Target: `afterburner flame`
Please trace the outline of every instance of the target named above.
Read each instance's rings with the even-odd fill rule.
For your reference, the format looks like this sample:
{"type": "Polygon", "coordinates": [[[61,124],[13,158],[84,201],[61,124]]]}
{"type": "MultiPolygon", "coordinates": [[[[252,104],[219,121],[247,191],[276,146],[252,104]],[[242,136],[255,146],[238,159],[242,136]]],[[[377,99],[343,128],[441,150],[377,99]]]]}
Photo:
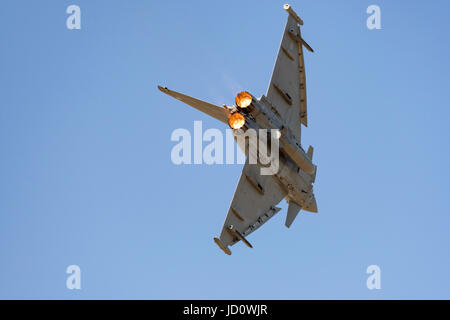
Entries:
{"type": "Polygon", "coordinates": [[[246,108],[247,107],[251,104],[252,100],[252,96],[247,92],[243,91],[245,92],[241,92],[237,95],[235,100],[237,105],[242,108],[246,108]]]}
{"type": "Polygon", "coordinates": [[[245,119],[244,116],[237,112],[234,112],[230,117],[228,122],[230,127],[233,129],[239,129],[243,127],[245,123],[245,119]]]}

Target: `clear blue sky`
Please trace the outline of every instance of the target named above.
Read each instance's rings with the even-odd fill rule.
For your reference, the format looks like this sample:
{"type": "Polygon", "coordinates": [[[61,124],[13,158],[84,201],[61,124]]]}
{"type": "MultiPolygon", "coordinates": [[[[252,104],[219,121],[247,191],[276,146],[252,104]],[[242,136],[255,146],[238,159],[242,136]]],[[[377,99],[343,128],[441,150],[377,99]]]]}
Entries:
{"type": "Polygon", "coordinates": [[[290,230],[284,227],[285,209],[250,237],[254,250],[239,244],[232,247],[233,256],[226,256],[212,240],[220,231],[243,165],[173,165],[170,158],[172,130],[179,128],[193,129],[193,120],[203,120],[203,129],[227,127],[156,90],[157,83],[215,103],[232,103],[237,90],[245,89],[257,96],[265,94],[287,16],[280,1],[32,1],[2,0],[0,16],[0,298],[64,298],[213,299],[386,298],[450,298],[450,214],[449,89],[449,1],[290,1],[304,21],[303,36],[317,52],[306,55],[309,128],[303,130],[302,144],[314,146],[318,172],[315,188],[319,215],[305,213],[297,218],[290,230]],[[82,30],[66,29],[66,8],[73,3],[82,7],[82,30]],[[82,290],[66,289],[67,265],[80,265],[82,273],[82,290]],[[366,268],[373,263],[381,267],[381,291],[366,289],[366,268]],[[382,30],[368,30],[366,8],[373,3],[381,6],[382,30]]]}

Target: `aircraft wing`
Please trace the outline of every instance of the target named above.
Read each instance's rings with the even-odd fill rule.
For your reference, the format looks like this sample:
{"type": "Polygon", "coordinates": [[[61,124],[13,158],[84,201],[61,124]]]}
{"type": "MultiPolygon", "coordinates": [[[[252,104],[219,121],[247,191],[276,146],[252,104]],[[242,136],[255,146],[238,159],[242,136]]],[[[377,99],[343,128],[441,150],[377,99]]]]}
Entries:
{"type": "Polygon", "coordinates": [[[221,233],[220,238],[215,238],[215,242],[219,245],[226,254],[232,254],[228,247],[234,244],[240,240],[250,247],[252,247],[245,237],[254,231],[267,221],[281,209],[275,207],[288,193],[281,188],[275,177],[271,175],[260,175],[260,166],[257,164],[248,164],[248,160],[244,167],[240,178],[232,201],[221,233]]]}
{"type": "Polygon", "coordinates": [[[313,51],[309,45],[302,39],[300,29],[299,23],[304,24],[299,17],[290,13],[288,17],[269,86],[267,93],[267,98],[277,110],[281,117],[285,122],[298,142],[300,142],[301,132],[301,128],[300,124],[307,126],[307,111],[305,71],[303,53],[303,45],[309,50],[313,51]]]}
{"type": "Polygon", "coordinates": [[[158,86],[158,89],[164,93],[168,94],[176,99],[181,101],[200,111],[205,113],[218,120],[228,125],[228,117],[227,113],[225,109],[207,102],[200,100],[178,92],[174,91],[162,86],[158,86]]]}

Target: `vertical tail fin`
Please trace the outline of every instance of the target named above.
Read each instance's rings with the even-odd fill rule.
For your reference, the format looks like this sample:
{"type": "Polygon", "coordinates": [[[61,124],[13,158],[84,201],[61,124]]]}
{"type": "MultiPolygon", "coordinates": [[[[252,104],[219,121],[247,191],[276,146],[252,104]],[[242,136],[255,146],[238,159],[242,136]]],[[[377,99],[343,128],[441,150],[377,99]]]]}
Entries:
{"type": "Polygon", "coordinates": [[[296,203],[293,201],[289,201],[289,205],[287,214],[286,219],[285,226],[289,228],[295,219],[301,209],[301,206],[300,206],[296,203]]]}

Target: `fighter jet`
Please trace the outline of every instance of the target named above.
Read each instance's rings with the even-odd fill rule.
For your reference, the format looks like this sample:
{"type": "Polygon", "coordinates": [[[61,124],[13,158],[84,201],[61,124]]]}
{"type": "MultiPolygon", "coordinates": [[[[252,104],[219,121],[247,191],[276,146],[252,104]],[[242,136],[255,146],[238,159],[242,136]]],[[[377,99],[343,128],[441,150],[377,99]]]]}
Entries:
{"type": "Polygon", "coordinates": [[[306,153],[301,145],[301,125],[307,126],[307,110],[306,87],[303,47],[312,53],[313,50],[302,37],[300,27],[304,22],[287,3],[282,7],[287,11],[288,16],[274,68],[267,92],[258,99],[248,92],[240,92],[235,99],[236,105],[222,107],[158,86],[159,90],[230,126],[235,134],[235,138],[251,129],[278,129],[279,162],[278,170],[269,175],[261,174],[262,164],[258,161],[254,163],[249,162],[248,145],[238,144],[247,157],[246,161],[221,232],[220,237],[214,237],[214,241],[226,254],[231,255],[229,247],[240,241],[252,249],[247,237],[281,210],[275,206],[285,198],[288,203],[285,225],[289,228],[301,209],[314,213],[318,212],[313,189],[317,167],[312,161],[314,148],[310,145],[306,153]]]}

